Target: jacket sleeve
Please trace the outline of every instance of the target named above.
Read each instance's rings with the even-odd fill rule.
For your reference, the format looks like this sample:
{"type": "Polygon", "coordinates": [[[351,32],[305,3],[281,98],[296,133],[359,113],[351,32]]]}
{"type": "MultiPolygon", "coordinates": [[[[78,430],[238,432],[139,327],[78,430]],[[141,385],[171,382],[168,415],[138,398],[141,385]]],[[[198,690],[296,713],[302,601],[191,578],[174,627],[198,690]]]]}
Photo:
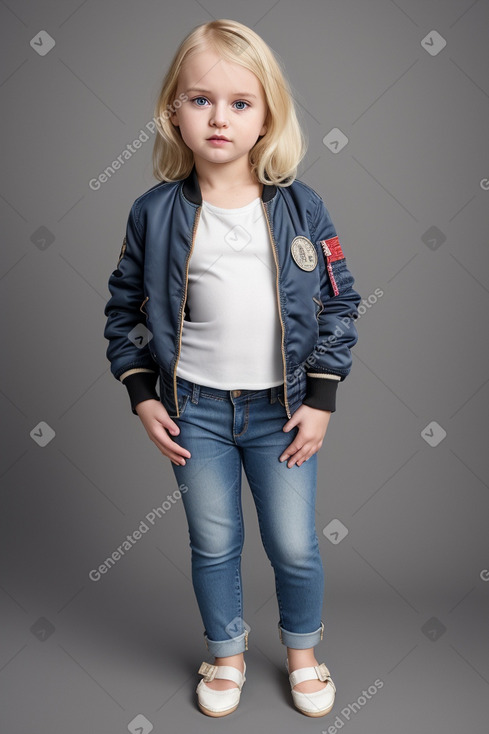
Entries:
{"type": "Polygon", "coordinates": [[[347,266],[345,257],[329,213],[320,196],[313,219],[311,234],[316,244],[320,279],[320,294],[321,308],[318,314],[319,338],[313,351],[306,361],[307,377],[306,395],[303,403],[312,407],[333,412],[336,410],[336,397],[338,384],[345,380],[351,369],[352,362],[351,349],[359,340],[355,322],[361,297],[353,288],[354,278],[347,266]]]}
{"type": "Polygon", "coordinates": [[[133,414],[137,415],[135,407],[139,402],[149,399],[160,399],[155,387],[159,372],[158,366],[152,357],[148,346],[153,334],[146,328],[145,319],[140,308],[145,299],[144,290],[144,239],[138,226],[136,201],[131,208],[128,218],[125,235],[116,268],[109,277],[108,286],[111,296],[103,310],[107,319],[104,330],[104,336],[109,342],[106,352],[112,374],[126,386],[128,392],[133,414]]]}

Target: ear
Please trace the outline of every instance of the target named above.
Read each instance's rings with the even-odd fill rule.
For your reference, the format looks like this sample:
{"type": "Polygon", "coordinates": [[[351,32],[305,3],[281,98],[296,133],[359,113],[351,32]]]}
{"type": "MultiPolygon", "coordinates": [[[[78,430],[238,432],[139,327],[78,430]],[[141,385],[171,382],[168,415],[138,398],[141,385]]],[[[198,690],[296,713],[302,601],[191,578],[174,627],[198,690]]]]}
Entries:
{"type": "Polygon", "coordinates": [[[269,119],[270,112],[268,108],[267,107],[267,111],[265,115],[264,122],[260,131],[260,137],[266,134],[267,130],[268,130],[268,126],[267,122],[270,122],[270,117],[269,119]]]}

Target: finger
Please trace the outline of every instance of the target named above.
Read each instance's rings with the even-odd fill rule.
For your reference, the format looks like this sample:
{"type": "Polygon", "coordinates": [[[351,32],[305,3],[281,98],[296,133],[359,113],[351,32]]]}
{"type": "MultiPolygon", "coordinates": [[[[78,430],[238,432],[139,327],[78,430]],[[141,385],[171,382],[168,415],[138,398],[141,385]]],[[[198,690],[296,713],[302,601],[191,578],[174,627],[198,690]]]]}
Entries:
{"type": "Polygon", "coordinates": [[[298,466],[302,465],[306,461],[316,454],[320,450],[321,445],[314,442],[311,442],[308,449],[305,454],[302,451],[302,456],[300,455],[293,457],[296,459],[298,466]]]}
{"type": "Polygon", "coordinates": [[[173,458],[170,456],[169,458],[171,459],[173,464],[180,466],[185,466],[186,464],[186,463],[185,459],[181,458],[179,459],[173,458]]]}
{"type": "Polygon", "coordinates": [[[170,418],[166,423],[162,423],[163,427],[167,429],[171,434],[172,435],[177,435],[180,433],[180,429],[178,425],[173,421],[170,418]]]}
{"type": "Polygon", "coordinates": [[[184,457],[191,458],[191,452],[171,439],[165,431],[164,433],[155,433],[154,439],[160,449],[165,453],[174,455],[179,460],[184,457]]]}
{"type": "Polygon", "coordinates": [[[278,459],[282,462],[286,460],[290,457],[296,454],[304,447],[294,443],[293,441],[286,449],[278,459]]]}
{"type": "Polygon", "coordinates": [[[292,419],[290,419],[283,425],[282,430],[286,432],[288,432],[289,431],[296,426],[296,421],[292,419]]]}
{"type": "Polygon", "coordinates": [[[311,445],[310,442],[306,442],[294,455],[293,454],[287,464],[289,468],[296,464],[299,466],[305,461],[312,455],[311,445]]]}
{"type": "Polygon", "coordinates": [[[311,443],[311,439],[304,435],[304,433],[298,433],[280,456],[280,462],[291,456],[295,454],[299,451],[304,448],[308,449],[311,443]]]}
{"type": "Polygon", "coordinates": [[[171,460],[173,464],[182,466],[186,465],[186,461],[183,457],[176,454],[172,452],[168,452],[167,450],[160,449],[163,455],[167,457],[171,460]]]}

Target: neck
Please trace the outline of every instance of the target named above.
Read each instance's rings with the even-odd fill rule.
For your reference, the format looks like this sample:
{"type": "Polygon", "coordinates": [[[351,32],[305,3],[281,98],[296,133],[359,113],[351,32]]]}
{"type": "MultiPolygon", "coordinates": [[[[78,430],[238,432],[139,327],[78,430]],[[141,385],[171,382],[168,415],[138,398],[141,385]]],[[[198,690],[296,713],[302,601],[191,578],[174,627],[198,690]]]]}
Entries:
{"type": "Polygon", "coordinates": [[[240,189],[246,186],[255,186],[259,184],[256,178],[252,175],[248,161],[244,160],[233,161],[229,163],[212,163],[195,159],[195,166],[197,175],[201,188],[210,191],[229,191],[235,189],[240,189]]]}

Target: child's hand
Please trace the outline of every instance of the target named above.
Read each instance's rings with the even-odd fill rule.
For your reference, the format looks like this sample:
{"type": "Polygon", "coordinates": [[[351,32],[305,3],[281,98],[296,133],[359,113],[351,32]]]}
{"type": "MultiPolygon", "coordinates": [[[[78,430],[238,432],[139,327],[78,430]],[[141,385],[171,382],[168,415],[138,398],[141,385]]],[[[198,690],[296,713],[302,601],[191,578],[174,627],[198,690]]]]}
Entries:
{"type": "Polygon", "coordinates": [[[280,461],[285,461],[290,455],[293,458],[287,463],[288,469],[296,463],[298,467],[321,448],[331,415],[331,411],[316,409],[302,403],[288,421],[283,425],[283,431],[290,431],[294,426],[298,425],[299,429],[295,438],[279,458],[280,461]]]}
{"type": "Polygon", "coordinates": [[[173,435],[178,435],[180,430],[176,423],[170,418],[166,409],[160,401],[155,399],[150,399],[139,402],[136,406],[135,409],[143,424],[150,438],[156,445],[164,455],[170,458],[172,462],[178,465],[185,465],[185,461],[184,457],[190,458],[190,452],[172,440],[168,434],[167,430],[173,435]]]}

